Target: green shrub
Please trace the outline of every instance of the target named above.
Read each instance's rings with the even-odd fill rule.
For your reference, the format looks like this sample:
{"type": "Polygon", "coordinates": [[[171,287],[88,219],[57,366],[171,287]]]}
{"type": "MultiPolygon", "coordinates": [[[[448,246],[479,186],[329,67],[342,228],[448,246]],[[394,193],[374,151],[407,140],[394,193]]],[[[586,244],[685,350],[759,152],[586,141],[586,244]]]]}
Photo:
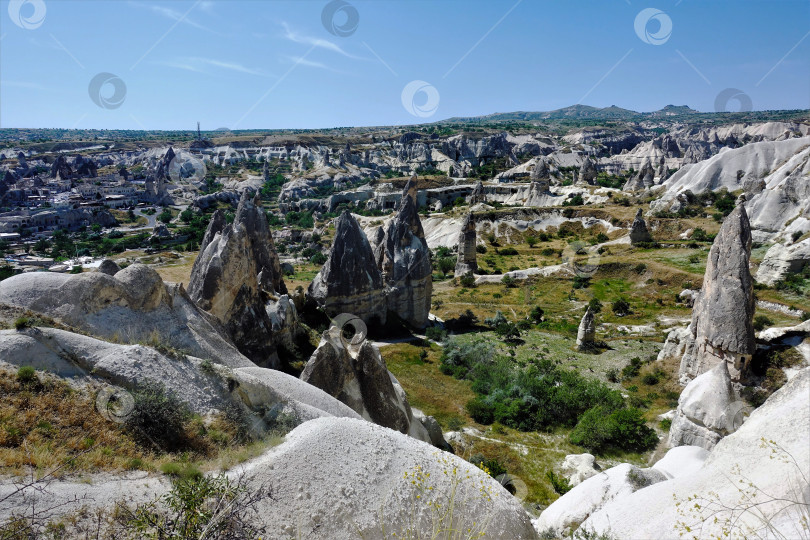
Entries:
{"type": "Polygon", "coordinates": [[[667,432],[671,429],[672,420],[668,418],[667,418],[660,420],[659,426],[663,431],[667,432]]]}
{"type": "Polygon", "coordinates": [[[14,326],[16,330],[20,331],[33,325],[33,321],[29,318],[24,316],[21,316],[15,320],[14,326]]]}
{"type": "Polygon", "coordinates": [[[518,252],[515,248],[511,247],[506,247],[498,251],[499,256],[500,255],[507,256],[513,256],[518,255],[518,252]]]}
{"type": "Polygon", "coordinates": [[[613,302],[612,307],[612,311],[618,316],[624,316],[632,313],[629,303],[624,299],[621,298],[613,302]]]}
{"type": "Polygon", "coordinates": [[[622,378],[626,380],[630,379],[639,375],[642,366],[642,362],[639,357],[635,357],[631,359],[629,364],[625,366],[622,370],[622,378]]]}
{"type": "Polygon", "coordinates": [[[544,311],[542,308],[538,306],[534,306],[529,314],[529,319],[534,323],[538,324],[543,321],[544,311]]]}
{"type": "Polygon", "coordinates": [[[657,374],[653,373],[646,373],[642,378],[642,383],[649,386],[653,386],[659,383],[659,378],[657,374]]]}
{"type": "Polygon", "coordinates": [[[17,377],[18,381],[22,384],[29,384],[38,381],[35,368],[31,366],[20,366],[17,371],[17,377]]]}
{"type": "Polygon", "coordinates": [[[602,310],[602,304],[597,298],[593,298],[588,302],[588,307],[595,313],[600,313],[602,310]]]}
{"type": "Polygon", "coordinates": [[[125,426],[130,430],[137,441],[144,446],[151,447],[155,449],[170,452],[180,450],[186,445],[187,441],[184,424],[191,416],[186,406],[176,396],[166,393],[162,387],[152,384],[146,384],[132,394],[133,400],[133,409],[125,421],[125,426]]]}
{"type": "Polygon", "coordinates": [[[618,383],[620,380],[620,373],[618,369],[614,367],[610,368],[606,371],[606,376],[607,380],[614,383],[618,383]]]}
{"type": "Polygon", "coordinates": [[[508,288],[511,288],[518,287],[514,278],[508,275],[504,275],[501,281],[503,285],[504,285],[508,288]]]}
{"type": "Polygon", "coordinates": [[[567,479],[561,476],[557,475],[552,471],[547,471],[546,476],[552,485],[554,491],[560,495],[563,495],[572,489],[572,487],[567,479]]]}
{"type": "Polygon", "coordinates": [[[476,252],[480,254],[485,254],[487,251],[487,249],[485,245],[480,245],[480,244],[476,246],[476,252]]]}
{"type": "Polygon", "coordinates": [[[462,276],[460,277],[459,281],[462,287],[466,287],[471,288],[475,287],[475,278],[471,272],[467,272],[462,276]]]}
{"type": "Polygon", "coordinates": [[[489,473],[492,478],[497,478],[497,477],[507,473],[507,469],[496,459],[488,459],[481,454],[475,454],[470,458],[470,462],[489,473]]]}
{"type": "Polygon", "coordinates": [[[439,342],[444,341],[448,333],[442,328],[433,326],[435,327],[430,327],[426,329],[426,338],[439,342]]]}
{"type": "Polygon", "coordinates": [[[654,448],[658,443],[658,438],[654,430],[648,427],[643,418],[643,414],[638,408],[621,408],[611,411],[602,406],[592,408],[584,414],[571,433],[570,438],[572,443],[597,453],[601,453],[607,450],[614,449],[629,451],[645,451],[654,448]]]}
{"type": "Polygon", "coordinates": [[[310,258],[310,262],[315,265],[322,265],[326,262],[327,258],[327,256],[320,252],[317,253],[316,253],[310,258]]]}
{"type": "Polygon", "coordinates": [[[770,318],[765,315],[760,314],[755,316],[753,320],[753,327],[755,331],[762,331],[765,327],[773,325],[775,323],[770,318]]]}

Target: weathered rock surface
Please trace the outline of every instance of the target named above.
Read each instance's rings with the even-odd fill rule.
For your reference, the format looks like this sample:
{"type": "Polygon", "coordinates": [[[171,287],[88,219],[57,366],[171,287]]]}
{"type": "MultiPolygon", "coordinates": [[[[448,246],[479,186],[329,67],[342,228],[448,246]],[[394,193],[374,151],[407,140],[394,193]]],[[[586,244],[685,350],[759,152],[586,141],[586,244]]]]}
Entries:
{"type": "Polygon", "coordinates": [[[109,259],[104,259],[98,267],[97,271],[108,275],[113,276],[122,269],[113,261],[109,259]]]}
{"type": "Polygon", "coordinates": [[[128,343],[155,342],[187,352],[196,357],[218,361],[232,367],[248,366],[253,364],[238,351],[218,321],[198,307],[189,297],[181,285],[165,284],[155,270],[141,264],[134,264],[112,276],[97,271],[74,275],[40,272],[19,274],[0,282],[0,302],[42,313],[69,325],[105,339],[112,339],[128,343]]]}
{"type": "Polygon", "coordinates": [[[690,328],[687,326],[674,329],[670,331],[661,350],[658,355],[657,361],[662,361],[673,358],[681,359],[686,355],[692,356],[694,353],[694,337],[690,328]]]}
{"type": "Polygon", "coordinates": [[[743,406],[736,396],[731,385],[731,380],[726,362],[720,362],[709,371],[700,375],[688,384],[681,394],[675,416],[671,425],[669,441],[670,446],[697,446],[711,450],[721,438],[735,431],[743,422],[743,406]]]}
{"type": "Polygon", "coordinates": [[[578,330],[576,342],[576,346],[578,350],[585,350],[592,349],[595,345],[595,337],[596,331],[595,314],[589,307],[581,320],[578,330]]]}
{"type": "Polygon", "coordinates": [[[652,242],[653,240],[652,236],[648,230],[646,222],[643,217],[642,209],[639,209],[631,226],[630,235],[631,244],[636,244],[648,242],[652,242]]]}
{"type": "Polygon", "coordinates": [[[804,506],[809,495],[806,480],[810,455],[807,435],[810,430],[810,369],[804,369],[771,396],[763,405],[756,409],[736,432],[723,438],[710,453],[702,467],[687,474],[648,487],[603,507],[582,524],[583,530],[605,533],[617,538],[673,538],[679,536],[677,522],[686,522],[699,537],[801,537],[801,507],[788,501],[796,501],[804,506]],[[757,503],[757,511],[739,512],[733,516],[728,510],[715,514],[711,505],[706,505],[694,512],[684,508],[687,498],[696,495],[707,499],[713,497],[728,506],[742,505],[745,509],[757,503]],[[757,487],[758,491],[748,503],[740,491],[742,481],[757,487]],[[778,448],[766,441],[774,441],[778,448]]]}
{"type": "Polygon", "coordinates": [[[623,188],[623,191],[635,191],[647,189],[655,185],[654,179],[655,177],[655,171],[651,163],[648,158],[644,163],[641,169],[629,180],[627,182],[623,188]]]}
{"type": "Polygon", "coordinates": [[[410,533],[431,531],[437,523],[430,502],[446,508],[456,484],[452,521],[448,517],[441,526],[464,531],[467,535],[516,540],[537,538],[527,514],[516,499],[485,473],[465,460],[393,431],[363,421],[348,419],[322,418],[303,424],[287,435],[284,443],[266,454],[237,468],[231,475],[245,474],[248,489],[271,489],[274,497],[261,502],[256,511],[269,530],[277,531],[280,536],[335,540],[352,540],[358,538],[408,537],[410,533]],[[411,477],[419,469],[421,473],[417,483],[423,483],[425,490],[421,491],[411,477]]]}
{"type": "Polygon", "coordinates": [[[234,342],[244,354],[259,365],[277,368],[278,362],[271,321],[265,309],[270,295],[286,293],[279,262],[264,213],[256,200],[251,200],[246,191],[242,197],[232,224],[227,224],[222,210],[215,212],[201,244],[201,248],[193,267],[189,283],[189,295],[203,309],[211,313],[225,326],[234,342]]]}
{"type": "Polygon", "coordinates": [[[375,261],[371,246],[365,234],[351,213],[347,209],[337,219],[335,236],[326,262],[308,287],[307,296],[316,302],[331,318],[345,312],[361,318],[365,323],[385,324],[387,315],[387,307],[384,282],[375,261]]]}
{"type": "Polygon", "coordinates": [[[810,263],[810,238],[795,244],[787,246],[777,243],[770,247],[766,253],[764,258],[760,264],[756,274],[756,281],[764,284],[770,286],[774,285],[777,281],[782,280],[789,273],[796,273],[801,271],[806,264],[810,263]]]}
{"type": "Polygon", "coordinates": [[[595,166],[593,162],[590,158],[586,157],[583,162],[579,170],[579,176],[578,174],[579,181],[592,185],[594,184],[597,175],[597,171],[595,166]]]}
{"type": "Polygon", "coordinates": [[[575,529],[593,513],[614,500],[620,499],[642,488],[668,479],[663,472],[651,468],[643,469],[625,463],[606,470],[585,480],[555,501],[543,511],[539,518],[533,521],[533,525],[538,534],[544,537],[557,537],[566,536],[575,529]]]}
{"type": "Polygon", "coordinates": [[[743,206],[738,206],[725,220],[711,248],[708,259],[702,289],[694,305],[691,327],[695,340],[694,354],[683,356],[680,368],[680,376],[682,383],[712,368],[720,362],[728,361],[733,380],[746,377],[750,361],[755,349],[753,323],[754,308],[753,283],[749,268],[749,262],[752,238],[749,221],[743,206]]]}
{"type": "Polygon", "coordinates": [[[399,384],[389,371],[377,348],[366,340],[357,346],[343,339],[340,328],[333,326],[323,334],[320,344],[307,363],[301,375],[302,380],[324,391],[350,407],[364,418],[375,423],[406,434],[416,435],[420,440],[429,441],[430,437],[419,421],[413,421],[412,411],[399,384]]]}
{"type": "Polygon", "coordinates": [[[484,187],[482,182],[478,181],[468,199],[468,204],[473,205],[480,203],[486,203],[486,195],[484,191],[484,187]]]}
{"type": "Polygon", "coordinates": [[[455,271],[455,276],[461,276],[469,272],[475,273],[478,269],[477,263],[476,242],[477,236],[474,218],[472,213],[468,213],[461,227],[458,239],[458,256],[455,271]]]}
{"type": "Polygon", "coordinates": [[[591,477],[599,473],[603,469],[595,462],[595,458],[592,454],[586,453],[581,454],[571,454],[566,456],[562,466],[562,472],[568,480],[570,485],[574,487],[591,477]]]}
{"type": "Polygon", "coordinates": [[[412,177],[404,189],[398,213],[388,224],[380,249],[382,253],[381,270],[387,287],[388,297],[388,309],[416,328],[423,328],[427,325],[432,293],[432,266],[430,262],[430,254],[416,206],[416,177],[412,177]]]}

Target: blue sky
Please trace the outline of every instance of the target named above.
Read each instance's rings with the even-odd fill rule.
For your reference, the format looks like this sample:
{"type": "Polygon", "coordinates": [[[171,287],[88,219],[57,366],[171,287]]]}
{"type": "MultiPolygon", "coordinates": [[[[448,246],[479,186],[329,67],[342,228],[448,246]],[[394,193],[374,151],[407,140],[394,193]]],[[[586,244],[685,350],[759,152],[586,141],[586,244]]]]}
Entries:
{"type": "Polygon", "coordinates": [[[204,129],[296,128],[404,124],[519,110],[549,110],[579,103],[602,107],[612,105],[642,111],[656,110],[668,104],[686,104],[703,111],[714,111],[716,95],[731,87],[749,96],[754,109],[810,109],[810,1],[594,0],[589,2],[525,0],[490,1],[310,0],[287,2],[269,0],[1,0],[0,9],[0,127],[65,128],[189,129],[201,121],[204,129]],[[98,79],[94,98],[88,88],[99,72],[112,74],[98,79]],[[402,99],[405,87],[417,89],[402,99]]]}

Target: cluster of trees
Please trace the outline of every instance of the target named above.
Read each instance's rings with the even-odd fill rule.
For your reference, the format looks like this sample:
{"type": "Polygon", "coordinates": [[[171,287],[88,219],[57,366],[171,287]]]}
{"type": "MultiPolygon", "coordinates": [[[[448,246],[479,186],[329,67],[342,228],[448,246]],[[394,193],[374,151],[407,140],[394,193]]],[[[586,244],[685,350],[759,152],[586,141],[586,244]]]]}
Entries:
{"type": "Polygon", "coordinates": [[[571,442],[594,452],[603,452],[613,449],[632,451],[644,451],[654,447],[658,440],[654,431],[645,424],[641,410],[627,405],[621,394],[600,381],[582,376],[578,372],[565,369],[557,362],[543,358],[532,360],[527,367],[519,367],[510,359],[497,354],[493,343],[486,340],[466,342],[450,336],[445,342],[440,368],[443,373],[472,381],[472,388],[476,395],[467,405],[467,410],[475,421],[485,424],[496,422],[524,431],[547,430],[557,427],[573,428],[571,442]]]}

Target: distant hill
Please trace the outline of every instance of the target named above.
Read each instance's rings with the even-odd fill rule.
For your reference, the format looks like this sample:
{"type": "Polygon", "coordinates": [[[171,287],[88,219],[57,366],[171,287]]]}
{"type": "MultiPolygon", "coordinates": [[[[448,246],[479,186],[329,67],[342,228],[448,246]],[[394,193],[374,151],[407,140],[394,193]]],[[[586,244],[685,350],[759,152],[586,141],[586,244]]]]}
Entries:
{"type": "Polygon", "coordinates": [[[453,117],[436,123],[481,123],[486,124],[516,122],[563,122],[567,125],[573,122],[625,121],[634,122],[653,120],[696,120],[700,122],[710,122],[717,121],[750,122],[774,120],[807,119],[808,110],[775,111],[722,112],[722,113],[696,111],[687,105],[674,105],[670,104],[657,111],[639,112],[622,108],[614,105],[602,108],[585,105],[575,105],[551,111],[519,111],[471,117],[453,117]]]}

